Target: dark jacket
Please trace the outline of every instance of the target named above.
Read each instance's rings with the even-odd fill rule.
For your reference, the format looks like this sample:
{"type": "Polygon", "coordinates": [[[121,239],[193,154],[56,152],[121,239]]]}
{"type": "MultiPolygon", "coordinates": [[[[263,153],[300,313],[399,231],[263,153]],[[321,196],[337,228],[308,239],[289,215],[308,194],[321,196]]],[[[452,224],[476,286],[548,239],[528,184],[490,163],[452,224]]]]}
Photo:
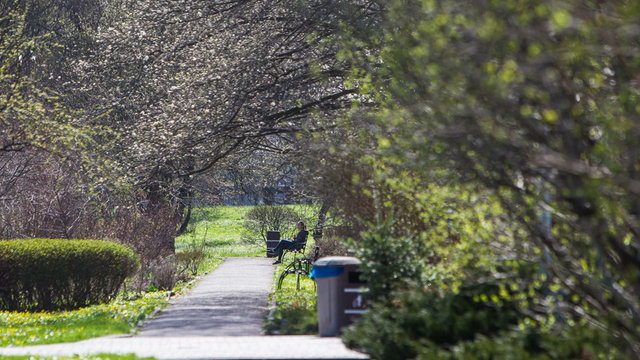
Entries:
{"type": "Polygon", "coordinates": [[[308,232],[307,230],[302,230],[300,231],[299,231],[294,240],[294,243],[298,244],[307,242],[308,232]]]}

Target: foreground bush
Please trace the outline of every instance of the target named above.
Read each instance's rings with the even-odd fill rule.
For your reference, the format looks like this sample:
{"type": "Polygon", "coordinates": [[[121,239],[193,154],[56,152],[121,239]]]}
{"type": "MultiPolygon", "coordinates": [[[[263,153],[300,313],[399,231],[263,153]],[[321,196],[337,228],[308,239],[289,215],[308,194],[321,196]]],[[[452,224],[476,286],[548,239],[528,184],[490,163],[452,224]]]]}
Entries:
{"type": "Polygon", "coordinates": [[[618,350],[621,345],[619,340],[579,319],[574,319],[563,322],[550,322],[548,326],[541,326],[520,312],[514,301],[508,300],[516,298],[498,284],[477,283],[464,285],[456,291],[439,291],[427,289],[410,289],[400,292],[388,303],[377,303],[357,324],[346,331],[344,338],[347,345],[365,352],[373,358],[386,360],[429,359],[465,360],[469,359],[484,360],[520,359],[524,360],[579,359],[628,359],[630,355],[618,350]]]}
{"type": "Polygon", "coordinates": [[[89,305],[108,302],[113,299],[126,277],[132,275],[139,267],[139,257],[128,248],[111,242],[92,240],[70,240],[34,239],[32,240],[22,240],[0,241],[0,267],[3,271],[0,276],[0,309],[11,310],[25,310],[30,311],[60,309],[74,309],[89,305]]]}
{"type": "Polygon", "coordinates": [[[411,359],[417,356],[422,345],[429,343],[447,347],[462,341],[471,340],[478,335],[488,336],[517,325],[518,315],[513,304],[498,300],[494,302],[487,300],[491,298],[497,299],[500,290],[498,286],[491,284],[470,284],[461,288],[457,293],[450,292],[440,293],[434,290],[414,289],[402,292],[389,304],[377,303],[357,326],[346,333],[345,340],[349,346],[361,348],[376,358],[385,359],[411,359]]]}

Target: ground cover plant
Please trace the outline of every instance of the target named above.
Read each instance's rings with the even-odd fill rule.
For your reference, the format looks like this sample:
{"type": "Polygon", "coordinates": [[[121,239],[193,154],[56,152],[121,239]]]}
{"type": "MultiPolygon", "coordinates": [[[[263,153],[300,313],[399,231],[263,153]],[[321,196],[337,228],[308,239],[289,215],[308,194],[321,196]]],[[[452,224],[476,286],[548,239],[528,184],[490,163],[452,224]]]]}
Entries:
{"type": "Polygon", "coordinates": [[[139,357],[133,354],[122,355],[116,354],[97,354],[93,355],[85,355],[63,356],[48,357],[46,356],[35,356],[31,355],[25,356],[6,356],[2,359],[9,360],[154,360],[154,357],[139,357]]]}
{"type": "Polygon", "coordinates": [[[129,332],[156,311],[166,305],[170,294],[169,292],[154,292],[141,294],[138,298],[130,300],[123,298],[118,299],[108,304],[95,305],[77,310],[67,311],[39,312],[34,313],[24,312],[12,312],[6,311],[0,312],[0,346],[19,346],[77,341],[100,336],[129,332]]]}

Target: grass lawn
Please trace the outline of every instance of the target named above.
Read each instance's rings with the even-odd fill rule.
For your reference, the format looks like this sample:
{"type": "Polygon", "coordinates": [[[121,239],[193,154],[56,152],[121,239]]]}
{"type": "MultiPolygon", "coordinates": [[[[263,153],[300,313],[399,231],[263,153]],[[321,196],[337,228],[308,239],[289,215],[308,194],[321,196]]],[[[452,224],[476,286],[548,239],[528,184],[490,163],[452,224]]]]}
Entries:
{"type": "Polygon", "coordinates": [[[120,299],[107,304],[91,306],[77,310],[32,313],[0,311],[0,346],[18,346],[67,342],[72,342],[105,335],[127,333],[136,327],[139,323],[156,310],[165,306],[169,296],[168,292],[145,293],[141,298],[129,301],[120,299]]]}
{"type": "Polygon", "coordinates": [[[6,360],[153,360],[156,358],[150,357],[138,357],[133,354],[124,355],[108,354],[97,354],[88,356],[82,355],[77,355],[69,357],[67,356],[46,357],[44,356],[4,356],[3,359],[6,360]]]}
{"type": "Polygon", "coordinates": [[[250,206],[223,206],[219,207],[209,207],[197,208],[193,210],[192,218],[188,233],[184,234],[176,239],[176,251],[192,247],[203,246],[209,259],[218,259],[224,257],[255,256],[265,256],[265,248],[261,245],[247,244],[241,240],[242,228],[242,224],[245,218],[245,214],[253,207],[250,206]]]}

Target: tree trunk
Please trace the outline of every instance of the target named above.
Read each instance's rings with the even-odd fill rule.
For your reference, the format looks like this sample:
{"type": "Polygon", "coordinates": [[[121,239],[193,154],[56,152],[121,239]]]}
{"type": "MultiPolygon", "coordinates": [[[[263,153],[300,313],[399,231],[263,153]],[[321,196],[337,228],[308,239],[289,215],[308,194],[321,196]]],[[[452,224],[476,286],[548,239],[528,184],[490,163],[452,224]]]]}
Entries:
{"type": "Polygon", "coordinates": [[[178,231],[178,235],[180,235],[187,231],[188,223],[189,225],[192,209],[192,204],[190,198],[188,201],[187,208],[187,212],[183,219],[182,223],[178,231]]]}
{"type": "Polygon", "coordinates": [[[323,229],[325,225],[327,213],[330,207],[330,205],[328,201],[324,201],[319,211],[318,215],[318,219],[315,227],[313,233],[313,237],[316,242],[323,237],[323,229]]]}

